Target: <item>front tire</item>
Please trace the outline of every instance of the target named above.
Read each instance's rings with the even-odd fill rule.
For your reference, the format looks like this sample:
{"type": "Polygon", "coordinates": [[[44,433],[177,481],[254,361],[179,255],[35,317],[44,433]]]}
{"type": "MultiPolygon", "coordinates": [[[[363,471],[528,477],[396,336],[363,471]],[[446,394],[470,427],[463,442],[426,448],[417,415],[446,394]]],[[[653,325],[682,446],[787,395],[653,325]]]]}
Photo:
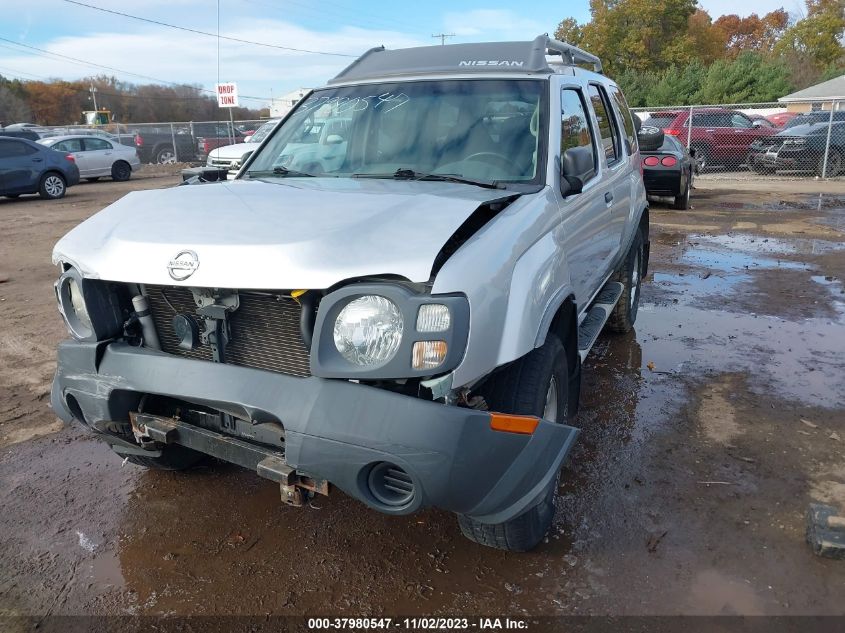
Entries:
{"type": "MultiPolygon", "coordinates": [[[[544,344],[490,377],[475,393],[483,397],[492,411],[541,417],[563,424],[568,422],[570,413],[568,389],[569,379],[566,350],[558,337],[550,333],[544,344]]],[[[482,523],[468,516],[458,515],[459,526],[464,536],[473,542],[508,551],[528,551],[537,546],[543,539],[551,525],[554,516],[559,476],[557,472],[540,502],[522,514],[508,521],[497,524],[482,523]]]]}
{"type": "Polygon", "coordinates": [[[644,241],[642,231],[638,229],[628,253],[612,279],[621,282],[624,287],[623,293],[613,310],[606,326],[612,331],[619,333],[629,332],[633,327],[637,316],[640,293],[641,280],[644,262],[644,241]]]}
{"type": "Polygon", "coordinates": [[[118,182],[128,181],[130,179],[132,171],[130,165],[123,161],[117,161],[112,165],[111,174],[112,180],[118,182]]]}
{"type": "Polygon", "coordinates": [[[821,156],[817,170],[818,175],[824,177],[834,177],[839,175],[845,171],[845,158],[843,158],[843,153],[834,148],[831,148],[828,155],[828,159],[826,173],[823,173],[824,169],[824,155],[821,156]]]}
{"type": "Polygon", "coordinates": [[[39,186],[39,193],[42,199],[59,199],[65,196],[66,190],[66,182],[63,176],[56,172],[49,172],[42,176],[39,186]]]}

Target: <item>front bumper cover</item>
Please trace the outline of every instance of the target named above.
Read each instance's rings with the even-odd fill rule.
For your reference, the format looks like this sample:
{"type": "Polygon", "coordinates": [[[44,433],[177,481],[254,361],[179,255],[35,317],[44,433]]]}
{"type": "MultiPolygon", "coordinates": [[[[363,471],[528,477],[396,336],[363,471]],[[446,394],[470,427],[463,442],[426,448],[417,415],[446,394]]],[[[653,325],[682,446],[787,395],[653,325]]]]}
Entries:
{"type": "Polygon", "coordinates": [[[444,405],[346,381],[315,378],[299,378],[266,371],[176,357],[119,342],[83,343],[67,340],[59,345],[58,365],[51,396],[52,407],[63,420],[78,419],[90,427],[113,421],[127,421],[142,394],[166,396],[216,409],[247,420],[279,420],[284,426],[284,460],[294,469],[325,480],[377,510],[392,514],[407,514],[425,506],[437,506],[488,523],[500,523],[519,515],[540,501],[557,474],[578,433],[578,429],[541,420],[532,436],[492,431],[487,412],[444,405]],[[410,475],[418,492],[410,505],[395,509],[378,503],[367,487],[367,471],[378,462],[394,462],[410,475]]]}

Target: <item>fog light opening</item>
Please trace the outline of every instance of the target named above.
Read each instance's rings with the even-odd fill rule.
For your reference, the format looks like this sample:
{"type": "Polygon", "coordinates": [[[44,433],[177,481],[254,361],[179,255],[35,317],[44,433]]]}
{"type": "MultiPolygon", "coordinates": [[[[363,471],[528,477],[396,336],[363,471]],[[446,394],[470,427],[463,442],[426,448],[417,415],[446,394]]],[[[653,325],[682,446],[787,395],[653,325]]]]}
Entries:
{"type": "Polygon", "coordinates": [[[393,508],[406,506],[413,501],[415,494],[415,485],[409,474],[397,465],[382,461],[371,468],[367,481],[369,490],[373,497],[380,503],[393,508]]]}
{"type": "Polygon", "coordinates": [[[65,399],[65,404],[67,408],[75,419],[87,425],[84,414],[76,398],[72,395],[68,394],[65,399]]]}

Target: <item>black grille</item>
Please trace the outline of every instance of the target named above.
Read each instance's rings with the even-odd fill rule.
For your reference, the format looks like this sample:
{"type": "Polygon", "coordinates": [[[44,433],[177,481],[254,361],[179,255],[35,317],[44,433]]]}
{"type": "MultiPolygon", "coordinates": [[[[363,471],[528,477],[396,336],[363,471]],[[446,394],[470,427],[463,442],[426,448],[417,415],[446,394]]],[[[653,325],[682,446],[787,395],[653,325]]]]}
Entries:
{"type": "MultiPolygon", "coordinates": [[[[295,376],[305,377],[310,375],[309,352],[302,340],[300,330],[301,306],[291,298],[267,293],[239,291],[239,308],[229,315],[231,338],[225,350],[225,363],[267,370],[295,376]]],[[[172,327],[172,319],[176,314],[195,315],[197,307],[192,293],[187,287],[146,286],[146,290],[163,351],[173,354],[201,360],[213,360],[210,346],[202,344],[192,350],[182,349],[172,327]]]]}

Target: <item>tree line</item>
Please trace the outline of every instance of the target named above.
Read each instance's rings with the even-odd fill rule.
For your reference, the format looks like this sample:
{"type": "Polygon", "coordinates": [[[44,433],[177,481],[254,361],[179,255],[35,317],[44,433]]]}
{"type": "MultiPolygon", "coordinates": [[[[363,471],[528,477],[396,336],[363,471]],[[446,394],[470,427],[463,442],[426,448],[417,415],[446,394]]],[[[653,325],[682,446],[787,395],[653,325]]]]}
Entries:
{"type": "Polygon", "coordinates": [[[591,20],[583,25],[568,17],[559,24],[555,37],[590,51],[602,59],[606,73],[619,81],[631,106],[647,106],[758,102],[773,101],[793,91],[845,74],[845,0],[806,0],[806,10],[802,16],[792,16],[782,8],[761,16],[724,15],[715,20],[693,0],[590,0],[591,20]]]}
{"type": "MultiPolygon", "coordinates": [[[[82,112],[95,110],[90,87],[96,87],[97,108],[110,110],[114,122],[124,123],[215,120],[229,118],[229,113],[218,108],[215,96],[207,93],[199,86],[184,85],[172,86],[151,84],[137,85],[120,81],[113,77],[103,75],[72,81],[57,80],[43,81],[11,79],[0,76],[0,124],[7,125],[16,122],[31,122],[43,125],[69,125],[83,122],[82,112]]],[[[268,115],[268,111],[248,108],[233,108],[234,119],[258,119],[261,114],[268,115]]]]}

